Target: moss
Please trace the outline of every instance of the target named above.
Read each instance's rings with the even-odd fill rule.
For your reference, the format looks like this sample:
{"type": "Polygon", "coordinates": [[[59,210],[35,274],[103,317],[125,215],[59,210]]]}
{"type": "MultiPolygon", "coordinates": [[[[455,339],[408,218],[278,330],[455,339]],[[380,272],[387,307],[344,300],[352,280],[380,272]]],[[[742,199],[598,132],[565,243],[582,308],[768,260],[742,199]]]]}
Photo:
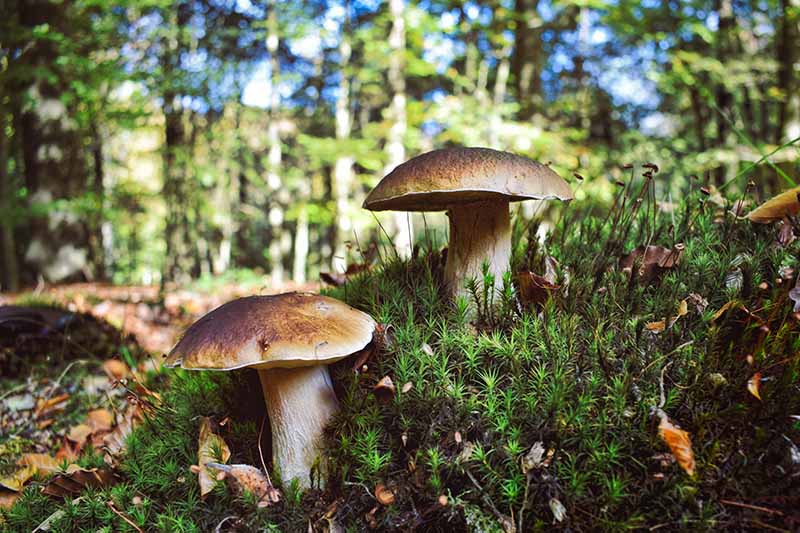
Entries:
{"type": "MultiPolygon", "coordinates": [[[[482,280],[506,288],[498,293],[474,290],[478,324],[468,322],[468,302],[446,303],[441,285],[443,259],[438,249],[420,249],[409,262],[391,260],[329,292],[391,326],[393,342],[372,354],[367,371],[355,375],[346,359],[332,370],[343,409],[327,432],[333,477],[325,494],[286,491],[281,504],[258,510],[252,501],[234,499],[221,486],[203,502],[188,467],[196,461],[197,416],[231,417],[223,435],[233,451],[233,461],[258,465],[258,431],[262,418],[258,385],[249,373],[175,373],[160,410],[132,436],[121,472],[125,482],[64,507],[63,530],[129,527],[104,505],[110,499],[143,529],[161,531],[208,531],[227,516],[237,515],[240,527],[300,531],[332,520],[350,530],[395,529],[496,531],[508,519],[527,530],[547,530],[555,524],[551,501],[560,501],[567,511],[560,528],[621,530],[656,526],[689,529],[753,527],[760,523],[797,527],[797,465],[790,463],[788,441],[800,442],[800,424],[790,416],[800,414],[798,325],[791,313],[787,281],[777,282],[783,266],[797,267],[798,243],[784,249],[775,245],[776,229],[722,215],[697,193],[673,213],[656,213],[647,199],[637,210],[629,206],[637,191],[629,189],[608,214],[589,206],[571,206],[545,242],[530,238],[515,251],[514,267],[544,273],[546,258],[556,258],[559,289],[542,309],[528,310],[517,305],[510,280],[482,280]],[[652,282],[633,281],[617,267],[620,257],[646,242],[670,247],[679,242],[686,246],[678,266],[664,271],[652,282]],[[692,435],[698,473],[691,478],[673,463],[658,433],[654,411],[658,406],[692,435]],[[646,323],[672,317],[684,298],[690,311],[659,335],[646,330],[646,323]],[[387,402],[374,397],[372,387],[385,374],[393,378],[398,390],[387,402]],[[547,450],[543,464],[525,472],[522,459],[537,441],[547,450]],[[379,481],[392,489],[397,499],[391,507],[378,506],[371,494],[379,481]],[[747,381],[761,371],[761,402],[748,393],[747,381]],[[747,502],[784,513],[766,514],[724,502],[747,502]],[[731,301],[740,302],[719,316],[713,314],[731,301]],[[143,500],[137,507],[131,504],[134,494],[143,500]]],[[[5,519],[12,530],[32,529],[54,509],[30,488],[5,519]]],[[[517,227],[514,235],[535,235],[537,229],[517,227]]]]}

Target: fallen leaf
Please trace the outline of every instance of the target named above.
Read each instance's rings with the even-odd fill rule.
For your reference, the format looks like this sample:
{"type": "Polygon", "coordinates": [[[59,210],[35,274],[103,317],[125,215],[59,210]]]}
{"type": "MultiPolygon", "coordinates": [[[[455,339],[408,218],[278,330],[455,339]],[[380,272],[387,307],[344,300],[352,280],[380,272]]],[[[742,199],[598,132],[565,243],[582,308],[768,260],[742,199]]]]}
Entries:
{"type": "Polygon", "coordinates": [[[272,484],[268,477],[258,469],[250,465],[242,464],[238,464],[228,465],[215,462],[208,462],[205,467],[217,470],[225,474],[225,479],[235,494],[242,495],[245,491],[254,495],[259,501],[259,507],[265,507],[280,501],[281,497],[280,492],[272,484]]]}
{"type": "Polygon", "coordinates": [[[544,277],[532,272],[518,272],[515,277],[519,291],[519,297],[521,304],[529,309],[541,308],[552,295],[556,293],[560,286],[550,282],[544,277]]]}
{"type": "Polygon", "coordinates": [[[681,242],[670,248],[653,245],[646,246],[642,245],[636,248],[630,253],[621,259],[620,264],[622,271],[627,273],[629,278],[633,278],[645,283],[649,283],[655,280],[665,271],[678,265],[685,247],[681,242]]]}
{"type": "Polygon", "coordinates": [[[104,461],[109,465],[114,466],[116,462],[116,458],[124,453],[126,445],[126,439],[131,434],[134,429],[142,421],[142,407],[137,403],[135,404],[129,404],[124,414],[118,417],[117,425],[112,432],[105,436],[103,440],[106,451],[104,461]]]}
{"type": "Polygon", "coordinates": [[[523,457],[521,466],[523,473],[527,474],[541,466],[546,451],[542,441],[536,441],[527,454],[523,457]]]}
{"type": "Polygon", "coordinates": [[[76,443],[80,446],[83,445],[92,433],[92,428],[88,425],[83,423],[72,427],[68,433],[67,438],[71,441],[76,443]]]}
{"type": "Polygon", "coordinates": [[[59,461],[50,455],[37,453],[27,453],[22,455],[18,461],[18,465],[34,467],[37,473],[41,473],[50,474],[58,472],[61,470],[59,461]]]}
{"type": "Polygon", "coordinates": [[[401,390],[402,393],[408,393],[413,387],[413,383],[409,381],[404,384],[401,390]]]}
{"type": "Polygon", "coordinates": [[[117,482],[117,478],[110,468],[102,468],[84,469],[72,463],[67,469],[66,472],[58,474],[48,481],[42,491],[45,494],[57,497],[63,497],[77,494],[88,488],[103,488],[111,486],[117,482]]]}
{"type": "Polygon", "coordinates": [[[375,495],[376,499],[381,505],[385,506],[389,506],[395,502],[395,496],[393,491],[385,486],[383,483],[378,483],[375,489],[375,495]]]}
{"type": "Polygon", "coordinates": [[[553,285],[555,285],[558,280],[558,270],[560,266],[557,260],[553,257],[549,255],[545,257],[545,275],[543,276],[544,280],[553,285]]]}
{"type": "Polygon", "coordinates": [[[795,287],[790,290],[788,295],[790,299],[794,302],[793,312],[800,312],[800,276],[798,276],[795,287]]]}
{"type": "Polygon", "coordinates": [[[659,426],[659,435],[666,443],[679,464],[688,475],[693,476],[696,465],[689,433],[672,424],[666,415],[662,415],[659,426]]]}
{"type": "Polygon", "coordinates": [[[707,299],[696,293],[690,293],[687,300],[694,305],[698,313],[701,314],[703,313],[709,304],[707,299]]]}
{"type": "Polygon", "coordinates": [[[18,492],[22,490],[24,484],[36,474],[36,468],[29,465],[24,465],[17,469],[7,476],[0,478],[0,486],[1,486],[12,491],[18,492]]]}
{"type": "Polygon", "coordinates": [[[666,328],[666,320],[661,320],[659,321],[649,322],[645,324],[645,328],[649,331],[656,333],[662,333],[666,328]]]}
{"type": "Polygon", "coordinates": [[[768,223],[780,220],[784,217],[798,214],[800,211],[800,187],[795,187],[777,195],[762,204],[746,215],[746,218],[755,223],[768,223]]]}
{"type": "Polygon", "coordinates": [[[747,389],[753,396],[759,400],[762,400],[760,394],[761,372],[757,372],[747,381],[747,389]]]}
{"type": "Polygon", "coordinates": [[[748,308],[744,306],[741,302],[735,300],[731,300],[725,304],[718,310],[714,314],[711,319],[711,322],[715,322],[725,314],[730,311],[737,310],[741,311],[747,315],[747,317],[752,318],[760,322],[762,321],[757,316],[750,312],[748,308]]]}
{"type": "Polygon", "coordinates": [[[108,409],[96,409],[91,411],[87,415],[86,424],[90,427],[93,433],[100,431],[107,431],[111,429],[113,424],[113,415],[108,409]]]}
{"type": "Polygon", "coordinates": [[[110,380],[115,381],[119,381],[130,376],[130,370],[124,362],[116,359],[110,359],[103,362],[102,368],[110,380]]]}
{"type": "Polygon", "coordinates": [[[389,376],[383,376],[373,388],[373,392],[378,399],[382,401],[389,401],[394,397],[396,389],[393,382],[389,376]]]}
{"type": "Polygon", "coordinates": [[[63,408],[62,404],[70,398],[69,394],[65,393],[48,399],[41,399],[37,400],[37,404],[34,416],[38,418],[56,409],[63,408]]]}
{"type": "Polygon", "coordinates": [[[371,267],[367,264],[358,264],[354,263],[349,265],[344,273],[338,273],[334,272],[330,273],[320,273],[320,279],[327,284],[334,286],[342,286],[353,277],[368,270],[371,267]]]}
{"type": "Polygon", "coordinates": [[[549,506],[553,514],[554,518],[557,522],[562,522],[566,516],[566,509],[562,503],[556,498],[551,498],[549,501],[549,506]]]}
{"type": "Polygon", "coordinates": [[[198,443],[198,456],[200,493],[202,498],[212,491],[215,483],[214,479],[209,471],[206,467],[208,463],[226,463],[229,459],[231,454],[227,445],[223,439],[212,431],[211,422],[208,417],[201,417],[198,443]]]}
{"type": "Polygon", "coordinates": [[[375,352],[375,347],[373,343],[369,343],[366,347],[352,355],[354,356],[354,362],[352,366],[352,369],[354,373],[358,374],[375,352]]]}
{"type": "MultiPolygon", "coordinates": [[[[0,509],[7,510],[11,508],[14,504],[22,495],[18,492],[4,490],[0,490],[0,509]]],[[[2,520],[0,516],[0,525],[2,524],[2,520]]]]}
{"type": "Polygon", "coordinates": [[[789,221],[788,217],[784,217],[779,226],[778,235],[776,240],[778,245],[783,248],[787,247],[796,240],[792,223],[789,221]]]}

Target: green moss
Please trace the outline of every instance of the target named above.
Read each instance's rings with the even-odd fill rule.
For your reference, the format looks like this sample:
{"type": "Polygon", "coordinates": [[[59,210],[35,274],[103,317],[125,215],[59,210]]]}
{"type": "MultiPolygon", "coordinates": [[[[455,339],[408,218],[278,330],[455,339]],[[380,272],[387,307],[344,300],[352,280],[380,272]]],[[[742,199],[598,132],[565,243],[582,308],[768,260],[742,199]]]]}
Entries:
{"type": "MultiPolygon", "coordinates": [[[[759,521],[779,526],[800,521],[790,495],[797,492],[797,465],[790,463],[788,441],[800,442],[798,381],[800,337],[787,295],[790,282],[776,283],[781,267],[797,265],[798,243],[786,248],[775,247],[776,229],[721,215],[697,193],[673,213],[654,214],[647,201],[636,211],[618,201],[611,213],[588,214],[590,207],[570,206],[553,233],[541,244],[532,237],[515,251],[514,267],[544,273],[547,256],[557,259],[560,288],[540,311],[517,306],[510,277],[495,284],[506,287],[488,301],[493,291],[474,290],[477,326],[468,322],[469,302],[447,303],[441,285],[443,260],[438,250],[422,249],[408,263],[392,260],[329,293],[391,325],[392,342],[372,355],[366,372],[355,375],[346,359],[332,370],[343,409],[327,432],[332,469],[328,492],[301,494],[288,489],[280,505],[258,510],[252,501],[235,499],[221,486],[201,502],[196,479],[187,468],[196,461],[197,416],[231,416],[224,435],[238,463],[260,464],[256,437],[263,414],[257,380],[248,373],[175,372],[162,407],[131,437],[121,472],[125,482],[64,507],[63,530],[129,527],[104,504],[110,499],[143,529],[159,531],[208,531],[228,515],[236,515],[245,529],[308,530],[336,502],[331,519],[351,530],[365,529],[370,520],[379,528],[494,531],[505,516],[527,530],[546,530],[554,524],[550,501],[558,499],[568,512],[560,526],[576,529],[637,529],[663,524],[670,529],[751,527],[759,521]],[[622,256],[645,242],[670,247],[679,242],[686,246],[680,264],[650,283],[631,281],[616,265],[622,256]],[[655,410],[658,406],[692,435],[698,473],[691,478],[669,459],[668,449],[658,436],[655,410]],[[680,301],[688,298],[688,313],[659,335],[648,331],[645,323],[673,317],[680,301]],[[521,461],[536,441],[552,451],[543,464],[526,473],[521,461]],[[391,507],[378,506],[371,494],[379,481],[392,488],[397,500],[391,507]],[[398,385],[394,397],[381,402],[371,389],[386,374],[398,385]],[[762,505],[785,513],[770,515],[724,504],[722,500],[762,505]],[[747,393],[747,382],[757,370],[762,373],[761,402],[747,393]],[[733,306],[715,320],[714,313],[733,299],[748,309],[733,306]],[[691,293],[709,302],[699,311],[691,293]],[[131,505],[134,494],[143,502],[131,505]]],[[[32,529],[54,509],[32,489],[5,517],[12,530],[32,529]]]]}

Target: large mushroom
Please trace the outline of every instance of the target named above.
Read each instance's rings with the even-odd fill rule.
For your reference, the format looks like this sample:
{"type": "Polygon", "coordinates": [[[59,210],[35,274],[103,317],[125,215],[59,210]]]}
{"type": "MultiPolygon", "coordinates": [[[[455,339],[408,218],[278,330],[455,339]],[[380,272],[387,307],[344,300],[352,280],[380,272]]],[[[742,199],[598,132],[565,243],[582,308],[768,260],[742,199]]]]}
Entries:
{"type": "Polygon", "coordinates": [[[566,202],[573,198],[569,185],[549,167],[525,157],[492,149],[463,147],[435,150],[418,156],[396,167],[372,190],[364,202],[363,208],[374,211],[392,210],[407,211],[448,211],[450,234],[444,280],[453,295],[464,294],[465,281],[471,279],[482,280],[482,264],[488,261],[489,271],[499,281],[509,267],[511,252],[511,233],[509,203],[531,199],[558,199],[566,202]]]}
{"type": "MultiPolygon", "coordinates": [[[[370,316],[333,298],[307,293],[287,293],[270,296],[250,296],[229,302],[205,315],[191,326],[170,353],[165,364],[193,370],[233,370],[246,367],[255,368],[258,372],[272,432],[273,465],[279,470],[284,484],[295,478],[303,489],[310,487],[312,471],[316,463],[324,473],[324,462],[321,457],[323,429],[339,408],[327,366],[362,349],[371,341],[376,324],[370,316]]],[[[320,486],[324,486],[324,474],[320,478],[320,486]]]]}

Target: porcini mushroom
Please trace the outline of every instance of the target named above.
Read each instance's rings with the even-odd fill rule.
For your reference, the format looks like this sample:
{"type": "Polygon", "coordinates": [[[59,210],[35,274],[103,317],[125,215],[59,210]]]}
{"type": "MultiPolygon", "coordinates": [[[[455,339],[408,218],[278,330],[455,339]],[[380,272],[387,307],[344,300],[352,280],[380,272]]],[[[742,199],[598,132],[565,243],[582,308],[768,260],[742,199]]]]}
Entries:
{"type": "MultiPolygon", "coordinates": [[[[295,478],[303,489],[311,486],[311,472],[316,463],[324,473],[324,463],[321,459],[323,429],[339,408],[327,365],[361,350],[371,341],[376,324],[370,316],[333,298],[307,293],[287,293],[270,296],[250,296],[229,302],[205,315],[191,326],[170,353],[165,364],[190,369],[232,370],[246,367],[255,368],[258,372],[272,432],[273,464],[280,472],[284,484],[295,478]]],[[[324,474],[320,479],[320,486],[324,486],[324,474]]]]}
{"type": "Polygon", "coordinates": [[[486,148],[469,148],[463,147],[435,150],[418,156],[400,165],[381,180],[364,201],[363,208],[374,211],[392,210],[409,211],[448,211],[450,233],[444,281],[453,295],[463,294],[465,281],[472,278],[482,280],[482,264],[488,261],[489,271],[499,281],[509,266],[511,254],[511,233],[509,203],[531,199],[558,199],[566,202],[573,198],[569,185],[548,166],[519,155],[486,148]]]}

